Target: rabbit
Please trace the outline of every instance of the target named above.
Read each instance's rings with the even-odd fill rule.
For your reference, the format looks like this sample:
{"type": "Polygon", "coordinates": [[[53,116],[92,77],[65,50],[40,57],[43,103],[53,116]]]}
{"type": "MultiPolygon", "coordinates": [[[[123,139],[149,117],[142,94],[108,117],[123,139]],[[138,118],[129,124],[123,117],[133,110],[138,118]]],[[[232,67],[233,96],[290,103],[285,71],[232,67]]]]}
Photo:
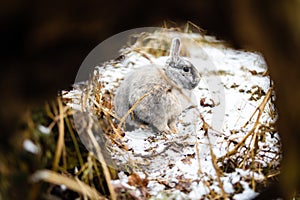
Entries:
{"type": "Polygon", "coordinates": [[[137,106],[133,109],[133,113],[129,114],[126,119],[127,126],[135,126],[135,121],[150,125],[155,130],[159,132],[173,133],[177,133],[176,123],[178,117],[182,111],[181,99],[183,98],[178,91],[184,90],[192,90],[197,86],[200,80],[200,75],[196,67],[189,61],[180,57],[179,55],[180,47],[180,38],[174,38],[171,43],[170,54],[166,62],[165,66],[160,66],[153,64],[136,69],[127,76],[116,91],[114,99],[114,108],[117,115],[121,118],[125,115],[132,106],[137,106]]]}

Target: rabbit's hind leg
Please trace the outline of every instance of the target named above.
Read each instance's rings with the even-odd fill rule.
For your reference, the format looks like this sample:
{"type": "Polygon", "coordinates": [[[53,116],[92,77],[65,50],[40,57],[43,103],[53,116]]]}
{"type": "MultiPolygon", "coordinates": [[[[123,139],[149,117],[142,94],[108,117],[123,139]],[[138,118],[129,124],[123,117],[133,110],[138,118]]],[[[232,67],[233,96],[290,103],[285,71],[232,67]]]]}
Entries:
{"type": "Polygon", "coordinates": [[[157,106],[159,107],[154,106],[152,109],[151,117],[149,119],[149,124],[154,127],[154,128],[158,130],[158,132],[169,133],[167,134],[172,133],[172,131],[169,126],[168,123],[168,115],[165,110],[163,106],[157,106]]]}

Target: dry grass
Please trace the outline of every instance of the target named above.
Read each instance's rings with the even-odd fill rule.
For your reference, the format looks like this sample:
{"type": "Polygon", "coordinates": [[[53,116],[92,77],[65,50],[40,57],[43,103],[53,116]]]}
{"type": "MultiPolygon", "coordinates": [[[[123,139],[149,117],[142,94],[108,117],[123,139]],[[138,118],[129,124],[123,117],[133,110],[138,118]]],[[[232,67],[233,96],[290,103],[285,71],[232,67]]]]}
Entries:
{"type": "MultiPolygon", "coordinates": [[[[121,119],[114,115],[112,102],[113,96],[110,91],[103,91],[103,83],[100,82],[101,74],[95,73],[90,79],[85,87],[82,88],[81,104],[82,112],[78,113],[65,104],[73,100],[58,97],[56,101],[47,103],[39,112],[44,114],[39,118],[34,119],[34,113],[28,116],[27,120],[27,124],[30,130],[27,136],[40,146],[41,151],[37,158],[42,158],[43,164],[33,170],[43,169],[35,172],[31,177],[32,182],[40,181],[47,182],[46,189],[39,191],[40,188],[36,188],[30,195],[32,199],[42,196],[52,197],[56,195],[49,190],[55,185],[64,185],[70,190],[74,191],[79,199],[117,199],[122,197],[121,191],[127,189],[124,188],[116,193],[111,181],[116,176],[117,170],[110,168],[109,153],[109,146],[115,144],[120,148],[126,151],[129,148],[121,141],[124,135],[123,126],[126,116],[121,119]],[[38,129],[39,124],[46,126],[51,131],[48,136],[43,135],[38,129]],[[87,152],[83,146],[82,141],[86,144],[89,144],[85,146],[91,151],[87,152]],[[119,119],[120,123],[116,124],[114,119],[119,119]],[[79,124],[82,126],[75,128],[74,124],[79,124]],[[46,142],[54,142],[50,145],[46,142]],[[96,138],[100,138],[101,142],[96,138]]],[[[243,168],[250,168],[254,171],[260,171],[265,170],[264,173],[267,179],[273,179],[280,173],[279,169],[272,167],[276,164],[270,163],[270,168],[262,169],[255,163],[255,159],[258,155],[259,150],[257,145],[258,141],[271,127],[262,126],[259,121],[262,114],[269,102],[273,92],[271,88],[244,127],[253,125],[252,129],[227,154],[220,158],[216,157],[211,146],[210,150],[213,166],[217,175],[217,181],[221,190],[221,195],[216,193],[207,181],[205,184],[210,191],[208,198],[213,199],[226,199],[230,198],[225,192],[221,180],[222,174],[236,167],[243,168]],[[251,141],[244,152],[245,146],[245,141],[251,137],[251,141]],[[255,116],[256,118],[254,124],[250,123],[255,116]],[[241,159],[241,152],[243,152],[243,158],[241,159]]],[[[131,47],[125,51],[134,51],[139,53],[150,60],[149,54],[155,57],[166,56],[170,47],[169,37],[167,32],[163,32],[152,35],[146,33],[133,37],[134,44],[130,43],[131,47]],[[159,44],[160,51],[156,51],[159,44]]],[[[201,33],[203,37],[198,43],[209,43],[213,45],[223,45],[223,43],[218,41],[208,41],[201,29],[190,22],[183,29],[176,28],[177,31],[188,33],[195,31],[201,33]]],[[[198,115],[203,124],[203,130],[207,131],[215,131],[205,121],[199,111],[198,115]]],[[[196,144],[198,162],[199,166],[199,177],[202,175],[199,151],[196,144]]],[[[253,177],[249,182],[252,189],[256,190],[256,182],[253,177]]],[[[186,50],[187,46],[182,46],[182,54],[188,56],[186,50]]],[[[146,182],[139,183],[146,194],[146,182]]],[[[134,195],[129,193],[126,198],[135,199],[134,195]]],[[[131,166],[127,166],[131,169],[137,166],[133,161],[131,166]]],[[[206,136],[209,142],[209,137],[207,133],[206,136]]],[[[127,112],[129,114],[134,107],[127,112]]],[[[189,42],[182,42],[189,45],[189,42]]],[[[133,170],[126,170],[130,172],[133,170]]]]}
{"type": "Polygon", "coordinates": [[[58,137],[54,156],[52,164],[52,171],[43,170],[35,173],[32,177],[35,181],[41,180],[49,183],[58,185],[63,184],[68,188],[80,194],[83,198],[87,197],[91,199],[106,199],[106,197],[100,194],[97,190],[94,185],[102,187],[101,191],[106,191],[107,186],[111,199],[117,199],[111,184],[111,175],[102,154],[99,144],[95,141],[95,137],[91,131],[91,127],[94,122],[93,120],[89,120],[90,124],[86,127],[86,131],[96,150],[96,156],[90,153],[83,158],[82,153],[78,145],[81,141],[77,139],[74,132],[76,129],[71,125],[72,117],[74,113],[69,107],[62,103],[62,99],[58,96],[56,105],[52,102],[52,110],[55,112],[49,112],[49,106],[47,106],[48,113],[54,120],[48,128],[54,128],[53,123],[56,123],[58,130],[58,137]],[[66,158],[73,155],[68,155],[67,150],[70,146],[65,145],[65,124],[72,139],[76,155],[72,160],[66,158]],[[70,163],[73,159],[78,160],[75,162],[79,163],[76,168],[80,168],[79,173],[74,169],[75,174],[69,174],[69,170],[70,163]],[[100,162],[102,170],[99,169],[100,162]],[[102,184],[105,180],[106,186],[102,184]],[[88,161],[84,162],[84,158],[88,161]],[[98,179],[99,182],[94,182],[98,179]]]}

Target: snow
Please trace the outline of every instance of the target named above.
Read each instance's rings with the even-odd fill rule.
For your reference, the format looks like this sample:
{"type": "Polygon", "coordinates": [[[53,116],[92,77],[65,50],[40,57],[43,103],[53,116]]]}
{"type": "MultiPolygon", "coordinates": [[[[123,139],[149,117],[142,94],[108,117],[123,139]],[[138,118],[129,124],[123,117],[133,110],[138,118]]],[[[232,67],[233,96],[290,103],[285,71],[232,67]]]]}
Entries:
{"type": "Polygon", "coordinates": [[[60,188],[63,192],[64,191],[67,189],[66,185],[62,184],[61,183],[60,188]]]}
{"type": "Polygon", "coordinates": [[[243,181],[240,181],[241,186],[242,185],[244,189],[242,193],[236,194],[233,196],[233,199],[238,200],[246,200],[255,198],[255,197],[259,194],[250,189],[248,183],[243,181]]]}
{"type": "Polygon", "coordinates": [[[38,128],[40,132],[47,135],[50,134],[51,130],[49,128],[42,125],[39,125],[38,128]]]}
{"type": "MultiPolygon", "coordinates": [[[[211,148],[216,158],[220,158],[233,149],[235,144],[241,141],[254,125],[257,113],[250,119],[255,110],[262,102],[272,85],[271,77],[262,75],[268,68],[262,56],[258,53],[234,50],[221,45],[211,45],[207,43],[200,43],[192,42],[189,47],[189,59],[199,70],[202,78],[199,84],[192,93],[186,93],[191,101],[183,100],[183,104],[195,105],[195,108],[186,109],[179,117],[178,133],[165,135],[155,133],[149,128],[141,128],[131,131],[126,131],[122,142],[128,146],[129,150],[122,149],[116,145],[108,147],[112,153],[112,157],[120,167],[129,165],[142,176],[146,174],[149,181],[147,188],[153,199],[163,199],[167,195],[176,199],[199,199],[208,195],[212,191],[221,195],[221,190],[217,178],[217,174],[212,162],[211,148]],[[203,122],[198,118],[201,113],[206,123],[210,125],[207,134],[203,129],[203,122]]],[[[95,73],[101,73],[100,81],[104,83],[103,91],[108,90],[114,92],[121,83],[124,76],[132,70],[153,63],[161,65],[166,61],[167,57],[163,56],[157,58],[147,53],[147,58],[129,49],[121,50],[125,55],[125,59],[119,62],[111,61],[95,67],[95,73]]],[[[234,199],[250,199],[259,194],[249,187],[248,181],[253,179],[257,182],[263,181],[266,177],[261,173],[246,168],[247,160],[244,164],[230,173],[225,173],[220,177],[224,191],[234,199]],[[237,194],[233,185],[239,182],[243,188],[242,192],[237,194]]],[[[273,133],[266,131],[263,139],[257,143],[259,151],[254,162],[266,167],[271,161],[278,165],[280,160],[280,141],[278,133],[273,133]]],[[[274,104],[269,100],[259,120],[260,125],[270,126],[276,122],[277,116],[271,116],[269,111],[275,111],[274,104]]],[[[69,104],[73,109],[81,110],[80,102],[81,92],[78,88],[70,91],[65,91],[64,98],[73,100],[69,104]]],[[[232,157],[238,161],[243,157],[247,149],[253,147],[253,136],[245,140],[244,149],[232,157]]],[[[191,38],[195,41],[203,36],[196,34],[180,34],[181,38],[191,38]]],[[[120,172],[117,182],[126,185],[128,181],[125,174],[120,172]]],[[[213,39],[206,36],[206,39],[213,39]]]]}
{"type": "Polygon", "coordinates": [[[33,154],[38,154],[40,150],[39,149],[31,140],[27,139],[26,138],[23,142],[23,148],[27,151],[33,154]]]}

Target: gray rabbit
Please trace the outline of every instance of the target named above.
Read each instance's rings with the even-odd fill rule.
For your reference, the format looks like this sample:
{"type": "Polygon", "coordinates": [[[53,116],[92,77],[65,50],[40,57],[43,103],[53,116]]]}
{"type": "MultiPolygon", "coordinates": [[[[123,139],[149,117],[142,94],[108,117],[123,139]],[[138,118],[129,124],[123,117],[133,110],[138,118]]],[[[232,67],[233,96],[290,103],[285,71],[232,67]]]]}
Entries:
{"type": "Polygon", "coordinates": [[[121,118],[125,115],[132,106],[136,106],[131,114],[126,118],[127,126],[133,126],[139,122],[146,123],[158,131],[168,133],[172,132],[177,133],[176,122],[178,117],[182,111],[181,99],[184,97],[181,94],[181,90],[192,90],[197,86],[200,80],[200,76],[196,67],[194,67],[192,63],[184,59],[179,56],[180,48],[180,38],[174,38],[171,45],[170,54],[165,66],[151,65],[142,67],[135,70],[126,77],[117,90],[114,100],[115,113],[121,118]]]}

